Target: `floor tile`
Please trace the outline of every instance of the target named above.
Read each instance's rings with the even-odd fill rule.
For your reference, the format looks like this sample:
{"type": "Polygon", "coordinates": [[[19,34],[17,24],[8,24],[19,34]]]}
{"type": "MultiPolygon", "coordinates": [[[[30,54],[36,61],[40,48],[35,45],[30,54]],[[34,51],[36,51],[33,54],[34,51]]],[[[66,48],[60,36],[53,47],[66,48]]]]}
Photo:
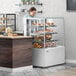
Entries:
{"type": "Polygon", "coordinates": [[[25,69],[17,71],[18,70],[16,70],[12,72],[0,71],[0,76],[76,76],[76,75],[75,71],[76,73],[76,68],[74,67],[69,66],[65,65],[58,65],[60,66],[56,66],[45,68],[36,68],[30,67],[30,66],[25,69]]]}

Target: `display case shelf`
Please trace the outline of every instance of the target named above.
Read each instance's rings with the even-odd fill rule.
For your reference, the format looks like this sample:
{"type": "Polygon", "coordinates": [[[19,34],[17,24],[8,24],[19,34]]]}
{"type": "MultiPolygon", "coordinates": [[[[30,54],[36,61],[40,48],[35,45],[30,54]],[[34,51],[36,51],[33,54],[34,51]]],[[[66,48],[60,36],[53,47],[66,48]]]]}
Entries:
{"type": "MultiPolygon", "coordinates": [[[[53,40],[45,40],[46,43],[47,42],[52,42],[57,41],[59,40],[55,40],[51,39],[53,40]]],[[[43,43],[44,41],[32,41],[35,43],[43,43]]]]}
{"type": "Polygon", "coordinates": [[[47,34],[59,34],[56,32],[41,32],[39,33],[31,33],[32,37],[34,34],[34,36],[39,35],[43,35],[44,33],[47,34]]]}
{"type": "Polygon", "coordinates": [[[16,29],[16,14],[6,14],[6,19],[7,17],[6,23],[6,27],[10,27],[14,32],[16,29]]]}
{"type": "Polygon", "coordinates": [[[41,23],[37,24],[39,23],[32,23],[32,26],[36,27],[34,26],[39,27],[45,27],[43,26],[48,27],[55,27],[57,26],[51,23],[39,24],[41,23]]]}
{"type": "Polygon", "coordinates": [[[7,19],[8,21],[11,20],[17,20],[15,19],[7,19]]]}
{"type": "Polygon", "coordinates": [[[53,40],[47,40],[44,42],[53,42],[58,41],[60,40],[55,40],[51,39],[53,40]]]}
{"type": "MultiPolygon", "coordinates": [[[[4,28],[11,27],[11,28],[14,32],[16,29],[16,14],[12,13],[14,14],[11,13],[7,13],[9,14],[0,14],[0,24],[2,27],[2,24],[4,28]]],[[[0,29],[0,32],[5,31],[5,29],[1,31],[0,29]]],[[[1,30],[1,26],[0,28],[1,30]]]]}

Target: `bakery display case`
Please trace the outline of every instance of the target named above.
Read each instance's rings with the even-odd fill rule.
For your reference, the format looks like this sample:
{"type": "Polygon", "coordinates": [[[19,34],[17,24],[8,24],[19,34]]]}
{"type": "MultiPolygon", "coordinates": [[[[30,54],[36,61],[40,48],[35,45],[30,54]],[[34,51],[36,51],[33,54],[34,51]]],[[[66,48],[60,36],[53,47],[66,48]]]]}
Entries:
{"type": "Polygon", "coordinates": [[[5,19],[6,19],[4,15],[2,14],[0,14],[0,34],[2,34],[5,30],[5,19]]]}
{"type": "Polygon", "coordinates": [[[10,27],[14,32],[16,29],[16,14],[0,14],[0,32],[4,32],[5,30],[5,28],[10,27]]]}
{"type": "Polygon", "coordinates": [[[42,67],[46,67],[55,65],[60,64],[66,63],[65,62],[65,53],[64,38],[64,19],[61,17],[53,17],[51,18],[38,18],[28,19],[27,26],[30,28],[28,29],[27,27],[28,31],[28,35],[34,36],[33,37],[33,42],[32,40],[33,46],[33,66],[42,67]]]}
{"type": "Polygon", "coordinates": [[[6,27],[11,27],[13,31],[16,31],[16,14],[6,14],[6,20],[7,18],[6,23],[6,27]]]}

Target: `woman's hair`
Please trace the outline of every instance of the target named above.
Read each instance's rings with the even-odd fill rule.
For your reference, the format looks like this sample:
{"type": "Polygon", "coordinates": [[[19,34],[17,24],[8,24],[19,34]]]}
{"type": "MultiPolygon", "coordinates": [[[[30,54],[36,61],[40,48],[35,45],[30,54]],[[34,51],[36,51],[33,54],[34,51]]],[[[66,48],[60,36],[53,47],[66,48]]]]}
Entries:
{"type": "Polygon", "coordinates": [[[35,11],[38,10],[34,7],[31,7],[29,10],[29,12],[35,11]]]}

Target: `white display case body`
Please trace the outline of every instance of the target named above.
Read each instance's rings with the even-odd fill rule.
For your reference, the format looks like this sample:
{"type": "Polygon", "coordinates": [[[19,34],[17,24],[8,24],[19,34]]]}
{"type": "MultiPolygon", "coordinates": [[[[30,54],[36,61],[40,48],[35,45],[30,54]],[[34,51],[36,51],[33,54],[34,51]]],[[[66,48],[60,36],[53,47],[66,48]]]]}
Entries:
{"type": "Polygon", "coordinates": [[[56,46],[58,47],[51,48],[47,48],[43,49],[45,48],[38,49],[34,48],[33,51],[33,56],[32,54],[33,58],[33,66],[42,67],[47,67],[56,65],[65,63],[65,50],[64,52],[65,48],[64,46],[56,46]]]}

